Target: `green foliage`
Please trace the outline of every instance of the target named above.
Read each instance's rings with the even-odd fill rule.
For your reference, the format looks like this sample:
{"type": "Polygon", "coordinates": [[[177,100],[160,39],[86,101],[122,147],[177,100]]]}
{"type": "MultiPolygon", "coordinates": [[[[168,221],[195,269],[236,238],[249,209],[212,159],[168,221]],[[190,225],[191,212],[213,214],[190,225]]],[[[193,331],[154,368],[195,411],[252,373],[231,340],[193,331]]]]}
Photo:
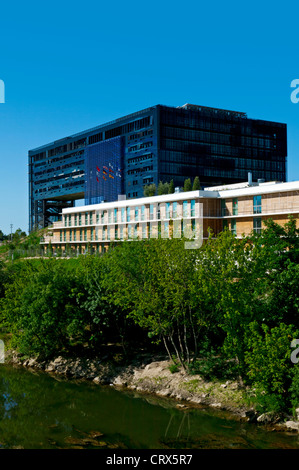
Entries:
{"type": "Polygon", "coordinates": [[[185,178],[183,190],[185,192],[193,190],[192,189],[192,185],[191,180],[192,179],[188,178],[186,180],[185,178]]]}
{"type": "MultiPolygon", "coordinates": [[[[228,229],[216,237],[211,233],[206,243],[196,250],[185,248],[185,239],[156,239],[122,242],[101,256],[89,255],[60,260],[56,258],[14,261],[0,264],[0,326],[12,334],[12,346],[29,355],[36,354],[47,357],[79,347],[97,352],[108,342],[120,343],[125,353],[131,344],[164,347],[173,363],[172,371],[180,366],[192,373],[198,373],[205,378],[236,378],[256,388],[256,399],[261,410],[288,410],[298,405],[299,376],[298,369],[290,360],[290,342],[299,335],[299,270],[298,265],[299,235],[295,220],[291,218],[282,228],[269,220],[260,234],[252,233],[249,237],[238,239],[228,229]]],[[[37,247],[40,234],[32,234],[15,246],[16,258],[21,244],[29,243],[37,247]]]]}
{"type": "Polygon", "coordinates": [[[292,380],[291,385],[289,389],[290,399],[293,410],[294,412],[299,406],[299,367],[298,363],[293,367],[292,372],[292,380]]]}
{"type": "Polygon", "coordinates": [[[169,183],[163,183],[161,180],[158,185],[158,187],[157,191],[158,195],[162,195],[170,193],[169,192],[169,183]]]}
{"type": "Polygon", "coordinates": [[[296,331],[293,325],[287,325],[283,323],[279,323],[276,327],[270,328],[265,324],[260,325],[255,321],[248,325],[248,331],[246,332],[247,350],[245,354],[245,361],[248,368],[247,373],[249,379],[256,387],[259,393],[258,395],[260,404],[267,409],[274,407],[276,411],[280,408],[286,408],[289,404],[289,397],[288,392],[291,385],[292,377],[292,364],[290,358],[290,346],[291,342],[294,338],[298,338],[299,331],[296,331]]]}
{"type": "Polygon", "coordinates": [[[155,184],[151,184],[149,185],[145,185],[144,188],[144,196],[147,197],[155,196],[157,191],[156,185],[155,184]]]}
{"type": "Polygon", "coordinates": [[[38,270],[33,265],[24,263],[23,269],[13,278],[13,282],[7,286],[5,298],[1,302],[2,319],[3,325],[13,333],[13,346],[18,348],[24,354],[37,354],[47,357],[68,346],[74,331],[79,332],[78,326],[82,321],[82,312],[76,302],[76,295],[79,279],[71,272],[66,273],[62,265],[54,261],[42,261],[38,270]]]}
{"type": "Polygon", "coordinates": [[[169,194],[173,194],[175,192],[175,188],[173,179],[172,179],[169,184],[168,192],[169,194]]]}
{"type": "Polygon", "coordinates": [[[176,364],[171,364],[169,367],[169,369],[171,373],[175,373],[179,371],[179,366],[176,364]]]}
{"type": "Polygon", "coordinates": [[[235,362],[235,361],[228,360],[222,352],[219,346],[214,347],[210,340],[205,339],[202,343],[200,349],[199,354],[199,358],[194,361],[189,365],[188,369],[191,375],[196,375],[198,374],[202,377],[207,380],[222,379],[235,379],[236,377],[237,368],[235,362]]]}
{"type": "Polygon", "coordinates": [[[194,191],[196,190],[200,190],[201,188],[200,181],[198,176],[196,176],[193,182],[192,190],[194,191]]]}

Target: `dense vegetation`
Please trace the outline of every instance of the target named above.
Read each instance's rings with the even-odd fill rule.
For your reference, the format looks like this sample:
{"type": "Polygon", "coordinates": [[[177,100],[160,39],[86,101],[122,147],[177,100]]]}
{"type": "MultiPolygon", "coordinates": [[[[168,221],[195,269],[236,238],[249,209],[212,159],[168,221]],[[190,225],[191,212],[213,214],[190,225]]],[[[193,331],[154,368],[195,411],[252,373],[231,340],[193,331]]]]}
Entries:
{"type": "Polygon", "coordinates": [[[97,355],[106,343],[119,342],[126,353],[134,345],[150,348],[154,344],[164,348],[175,365],[182,367],[191,373],[199,373],[210,379],[237,377],[241,383],[255,389],[255,397],[261,410],[290,410],[299,406],[299,366],[291,361],[291,341],[299,337],[299,232],[294,221],[292,217],[283,228],[270,220],[261,233],[238,239],[228,230],[216,237],[212,237],[199,250],[185,249],[184,240],[153,239],[135,242],[123,242],[101,256],[83,256],[73,259],[46,259],[16,261],[0,265],[0,328],[11,334],[11,346],[27,356],[52,357],[62,352],[70,352],[79,347],[97,355]]]}

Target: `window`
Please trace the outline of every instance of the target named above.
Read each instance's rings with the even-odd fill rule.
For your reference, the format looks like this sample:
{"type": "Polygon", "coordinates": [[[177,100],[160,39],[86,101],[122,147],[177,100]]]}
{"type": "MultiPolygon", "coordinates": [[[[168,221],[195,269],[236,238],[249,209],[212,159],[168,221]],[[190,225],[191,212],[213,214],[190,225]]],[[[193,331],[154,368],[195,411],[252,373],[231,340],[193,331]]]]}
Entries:
{"type": "Polygon", "coordinates": [[[81,213],[79,213],[79,226],[83,225],[82,224],[81,213]]]}
{"type": "Polygon", "coordinates": [[[96,224],[100,223],[99,222],[99,213],[96,213],[96,224]]]}
{"type": "Polygon", "coordinates": [[[72,241],[72,230],[70,230],[69,233],[69,241],[72,241]]]}
{"type": "Polygon", "coordinates": [[[60,230],[60,242],[62,242],[62,230],[60,230]]]}
{"type": "Polygon", "coordinates": [[[142,205],[141,210],[141,220],[144,220],[145,216],[145,207],[146,206],[142,205]]]}
{"type": "Polygon", "coordinates": [[[74,225],[77,226],[77,214],[75,214],[74,217],[74,225]]]}
{"type": "Polygon", "coordinates": [[[122,208],[121,211],[121,222],[125,222],[125,208],[122,208]]]}
{"type": "Polygon", "coordinates": [[[116,224],[115,229],[114,237],[116,241],[118,238],[118,227],[116,224]]]}
{"type": "Polygon", "coordinates": [[[233,198],[232,203],[232,209],[233,215],[238,215],[238,200],[237,198],[233,198]]]}
{"type": "Polygon", "coordinates": [[[114,211],[114,223],[117,223],[117,208],[115,208],[114,211]]]}
{"type": "Polygon", "coordinates": [[[120,239],[123,240],[123,226],[120,226],[120,239]]]}
{"type": "Polygon", "coordinates": [[[235,219],[231,219],[231,232],[236,235],[237,234],[236,225],[236,221],[235,219]]]}
{"type": "Polygon", "coordinates": [[[88,225],[88,213],[85,213],[85,225],[88,225]]]}
{"type": "Polygon", "coordinates": [[[127,222],[130,222],[130,207],[127,207],[127,222]]]}
{"type": "Polygon", "coordinates": [[[135,207],[135,221],[138,221],[139,215],[139,208],[137,207],[135,207]]]}
{"type": "Polygon", "coordinates": [[[177,218],[177,202],[173,202],[173,218],[177,218]]]}
{"type": "Polygon", "coordinates": [[[82,229],[80,229],[80,241],[84,240],[83,239],[82,229]]]}
{"type": "Polygon", "coordinates": [[[227,227],[228,229],[228,223],[227,219],[224,219],[223,222],[223,229],[224,231],[227,227]]]}
{"type": "Polygon", "coordinates": [[[253,197],[253,212],[254,214],[258,214],[262,212],[262,196],[260,195],[258,195],[253,197]]]}
{"type": "Polygon", "coordinates": [[[95,240],[94,239],[94,230],[92,226],[91,231],[91,241],[95,240]]]}
{"type": "Polygon", "coordinates": [[[152,204],[150,204],[150,220],[153,220],[154,216],[154,205],[152,204]]]}
{"type": "Polygon", "coordinates": [[[188,217],[188,201],[183,201],[183,217],[188,217]]]}
{"type": "Polygon", "coordinates": [[[191,200],[191,217],[195,217],[195,200],[191,200]]]}
{"type": "Polygon", "coordinates": [[[259,233],[261,233],[262,227],[261,228],[262,224],[262,221],[260,217],[258,218],[254,218],[253,221],[253,228],[254,232],[259,233]]]}
{"type": "Polygon", "coordinates": [[[64,230],[64,241],[66,241],[66,230],[64,230]]]}
{"type": "Polygon", "coordinates": [[[134,229],[134,238],[137,238],[138,236],[138,226],[139,225],[135,224],[134,229]]]}
{"type": "Polygon", "coordinates": [[[93,223],[93,214],[91,211],[89,215],[90,217],[90,222],[89,222],[91,226],[93,223]]]}
{"type": "Polygon", "coordinates": [[[108,223],[111,223],[112,219],[112,210],[109,210],[108,215],[108,223]]]}
{"type": "Polygon", "coordinates": [[[87,241],[87,229],[84,229],[84,241],[87,241]]]}
{"type": "Polygon", "coordinates": [[[171,203],[167,202],[169,203],[166,203],[166,219],[172,218],[171,217],[171,213],[170,211],[171,207],[171,203]]]}
{"type": "Polygon", "coordinates": [[[76,241],[76,230],[74,230],[74,241],[76,241]]]}

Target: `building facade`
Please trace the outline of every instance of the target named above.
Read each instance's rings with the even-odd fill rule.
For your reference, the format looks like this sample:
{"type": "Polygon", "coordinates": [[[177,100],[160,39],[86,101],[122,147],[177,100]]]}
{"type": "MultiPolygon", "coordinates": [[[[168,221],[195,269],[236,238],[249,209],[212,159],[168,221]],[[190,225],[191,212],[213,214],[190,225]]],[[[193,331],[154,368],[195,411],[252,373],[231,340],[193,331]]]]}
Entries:
{"type": "Polygon", "coordinates": [[[198,246],[208,237],[211,230],[216,235],[227,227],[238,237],[249,234],[254,231],[259,233],[263,227],[265,220],[270,218],[281,225],[287,222],[290,214],[296,218],[299,228],[299,181],[288,183],[278,183],[274,182],[264,183],[245,183],[216,187],[206,188],[205,190],[177,193],[160,196],[117,201],[73,208],[64,208],[62,214],[62,220],[54,223],[42,243],[47,251],[50,243],[55,252],[81,254],[88,252],[94,253],[106,251],[113,244],[126,240],[139,240],[158,237],[167,238],[184,236],[199,242],[198,246]]]}
{"type": "Polygon", "coordinates": [[[199,177],[202,188],[218,184],[231,184],[246,180],[248,171],[251,171],[254,179],[286,181],[286,165],[287,149],[285,124],[253,119],[249,119],[245,113],[187,104],[180,107],[172,107],[157,105],[94,128],[59,140],[33,150],[29,150],[29,231],[47,226],[60,219],[62,209],[73,207],[77,199],[85,199],[85,205],[115,201],[121,193],[128,199],[142,198],[145,184],[174,181],[175,186],[182,187],[185,179],[199,177]]]}

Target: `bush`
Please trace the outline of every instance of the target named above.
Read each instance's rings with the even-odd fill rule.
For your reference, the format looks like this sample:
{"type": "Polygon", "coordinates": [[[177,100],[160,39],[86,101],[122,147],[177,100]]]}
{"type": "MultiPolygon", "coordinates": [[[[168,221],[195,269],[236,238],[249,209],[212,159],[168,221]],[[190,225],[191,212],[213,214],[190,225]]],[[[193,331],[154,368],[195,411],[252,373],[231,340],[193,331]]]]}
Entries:
{"type": "Polygon", "coordinates": [[[291,385],[289,389],[291,403],[292,405],[293,411],[297,408],[299,407],[299,363],[294,366],[293,370],[292,379],[291,385]]]}
{"type": "Polygon", "coordinates": [[[298,337],[298,331],[295,331],[294,326],[281,323],[276,327],[270,329],[266,324],[259,325],[256,321],[249,324],[249,328],[246,336],[248,349],[245,353],[245,361],[248,367],[247,375],[249,380],[257,388],[257,398],[261,408],[266,411],[281,411],[290,408],[290,397],[288,392],[291,385],[293,370],[293,365],[290,358],[290,346],[292,339],[298,337]]]}

